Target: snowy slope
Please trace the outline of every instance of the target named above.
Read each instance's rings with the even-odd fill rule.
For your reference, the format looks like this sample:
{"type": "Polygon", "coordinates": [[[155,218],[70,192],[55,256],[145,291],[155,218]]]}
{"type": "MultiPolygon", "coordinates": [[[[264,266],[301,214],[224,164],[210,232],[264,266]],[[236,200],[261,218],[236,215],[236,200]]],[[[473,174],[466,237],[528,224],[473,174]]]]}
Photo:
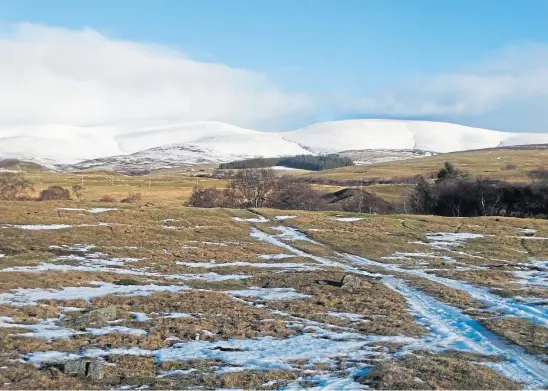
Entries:
{"type": "Polygon", "coordinates": [[[56,164],[74,164],[85,161],[93,166],[129,164],[134,168],[142,164],[149,166],[155,161],[160,165],[173,167],[179,164],[214,163],[253,157],[268,157],[311,153],[338,152],[352,150],[421,150],[439,153],[504,146],[548,143],[548,133],[531,134],[502,132],[439,122],[367,119],[363,120],[349,120],[320,123],[289,132],[267,133],[218,122],[209,121],[180,123],[136,128],[125,125],[84,127],[57,125],[0,128],[0,158],[12,158],[40,163],[50,167],[56,164]],[[107,162],[88,162],[89,160],[106,158],[107,162]]]}
{"type": "Polygon", "coordinates": [[[281,133],[282,137],[308,147],[317,152],[337,152],[349,150],[382,149],[417,149],[441,153],[504,146],[528,144],[548,143],[548,133],[535,134],[502,132],[485,129],[469,127],[450,123],[423,121],[383,120],[368,119],[366,120],[348,120],[327,122],[316,124],[290,132],[281,133]]]}

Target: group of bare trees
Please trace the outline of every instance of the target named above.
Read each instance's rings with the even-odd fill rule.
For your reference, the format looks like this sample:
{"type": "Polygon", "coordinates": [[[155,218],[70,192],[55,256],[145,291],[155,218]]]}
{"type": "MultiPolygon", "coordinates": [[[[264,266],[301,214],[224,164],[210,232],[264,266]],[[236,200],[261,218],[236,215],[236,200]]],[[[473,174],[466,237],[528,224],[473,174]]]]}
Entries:
{"type": "Polygon", "coordinates": [[[195,187],[188,203],[190,206],[210,208],[216,207],[235,208],[264,207],[292,210],[338,210],[375,213],[392,213],[394,209],[391,204],[375,196],[360,189],[348,189],[344,191],[327,194],[314,190],[310,184],[299,181],[290,176],[278,177],[273,169],[267,168],[256,168],[237,171],[227,178],[228,184],[225,189],[203,188],[195,187]]]}
{"type": "Polygon", "coordinates": [[[544,170],[536,170],[529,175],[535,179],[528,183],[513,183],[483,178],[473,178],[468,173],[458,170],[450,163],[446,163],[444,167],[440,170],[434,183],[431,183],[423,177],[419,178],[410,197],[410,202],[413,212],[421,214],[429,214],[459,217],[488,216],[539,217],[548,217],[548,173],[544,170]]]}
{"type": "Polygon", "coordinates": [[[203,188],[195,187],[188,203],[190,206],[203,207],[216,207],[239,208],[271,206],[279,206],[283,204],[290,206],[294,206],[298,201],[303,199],[303,192],[315,199],[315,194],[310,193],[309,186],[304,186],[294,183],[287,177],[278,178],[273,169],[267,168],[252,168],[238,171],[232,174],[225,189],[203,188]]]}

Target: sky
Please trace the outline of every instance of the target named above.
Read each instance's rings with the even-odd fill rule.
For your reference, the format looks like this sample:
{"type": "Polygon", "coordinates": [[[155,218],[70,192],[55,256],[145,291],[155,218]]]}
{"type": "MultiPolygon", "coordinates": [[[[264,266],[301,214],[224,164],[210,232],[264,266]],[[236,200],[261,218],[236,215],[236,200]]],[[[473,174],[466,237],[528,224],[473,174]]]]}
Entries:
{"type": "Polygon", "coordinates": [[[321,121],[355,118],[389,118],[439,120],[501,130],[548,132],[548,0],[375,0],[76,0],[0,0],[0,108],[0,126],[30,126],[62,123],[77,126],[207,120],[216,120],[261,130],[286,130],[321,121]]]}

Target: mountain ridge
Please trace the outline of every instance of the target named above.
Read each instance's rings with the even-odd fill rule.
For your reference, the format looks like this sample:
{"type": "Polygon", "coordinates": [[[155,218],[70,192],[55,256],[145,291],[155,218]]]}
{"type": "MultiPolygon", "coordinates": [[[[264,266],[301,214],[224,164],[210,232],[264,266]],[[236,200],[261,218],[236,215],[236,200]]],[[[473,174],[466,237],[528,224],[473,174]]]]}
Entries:
{"type": "Polygon", "coordinates": [[[130,165],[136,167],[145,162],[162,161],[168,166],[187,165],[207,162],[214,163],[257,157],[272,157],[305,154],[335,153],[352,150],[416,150],[442,153],[507,146],[548,143],[548,133],[512,133],[472,127],[444,122],[383,119],[351,119],[318,123],[287,132],[262,132],[220,122],[198,121],[149,126],[137,129],[120,126],[79,127],[60,125],[0,129],[0,158],[11,158],[30,161],[52,167],[59,165],[82,167],[89,161],[91,165],[100,164],[101,159],[130,165]]]}

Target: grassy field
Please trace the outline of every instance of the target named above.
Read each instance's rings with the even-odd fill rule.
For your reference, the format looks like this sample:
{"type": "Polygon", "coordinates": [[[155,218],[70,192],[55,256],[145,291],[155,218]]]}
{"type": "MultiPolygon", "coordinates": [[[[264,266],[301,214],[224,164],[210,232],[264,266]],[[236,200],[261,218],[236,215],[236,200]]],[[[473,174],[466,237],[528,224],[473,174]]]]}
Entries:
{"type": "MultiPolygon", "coordinates": [[[[0,201],[0,389],[135,389],[145,386],[152,389],[235,388],[262,389],[326,387],[396,389],[508,389],[548,387],[546,356],[548,352],[546,260],[548,256],[548,220],[499,218],[453,218],[406,215],[376,215],[304,211],[205,209],[183,207],[194,186],[225,187],[223,180],[193,177],[189,170],[164,170],[148,176],[126,176],[108,172],[56,173],[27,168],[36,192],[53,184],[69,188],[77,184],[84,186],[82,201],[0,201]],[[105,194],[119,200],[131,193],[141,193],[142,199],[134,203],[98,202],[105,194]]],[[[433,171],[446,159],[430,162],[426,158],[397,163],[383,175],[404,176],[407,165],[433,171]]],[[[411,187],[404,185],[374,185],[363,188],[395,202],[411,187]]],[[[527,170],[522,157],[514,179],[519,180],[527,170]]],[[[356,170],[375,170],[392,164],[352,167],[356,170]]],[[[325,193],[341,189],[337,186],[313,185],[325,193]]],[[[530,169],[541,163],[530,158],[530,169]]]]}
{"type": "Polygon", "coordinates": [[[546,167],[548,159],[548,149],[528,150],[498,149],[494,150],[486,150],[451,153],[402,161],[397,161],[367,165],[340,168],[316,172],[305,173],[302,177],[314,180],[334,180],[338,181],[349,180],[356,180],[391,179],[408,177],[420,174],[426,176],[434,174],[442,167],[445,161],[450,161],[455,164],[457,168],[468,171],[473,175],[508,181],[524,181],[528,179],[527,175],[530,170],[546,167]]]}
{"type": "Polygon", "coordinates": [[[225,186],[225,182],[215,179],[189,176],[187,171],[181,172],[174,170],[166,170],[143,176],[128,176],[112,172],[61,173],[44,171],[30,171],[25,176],[34,183],[34,192],[31,196],[38,196],[41,190],[54,185],[70,189],[75,185],[84,186],[83,197],[85,201],[97,201],[107,194],[118,201],[133,193],[141,193],[142,199],[149,202],[181,204],[187,201],[194,186],[221,188],[225,186]]]}
{"type": "MultiPolygon", "coordinates": [[[[82,389],[148,386],[155,389],[201,388],[304,388],[345,380],[349,387],[414,388],[419,377],[423,388],[519,388],[524,384],[538,386],[543,379],[540,354],[546,354],[546,329],[526,302],[548,297],[546,289],[535,282],[540,265],[530,260],[548,258],[548,221],[486,218],[462,219],[406,215],[382,216],[257,209],[259,216],[247,211],[187,208],[165,194],[183,195],[183,180],[172,181],[158,175],[150,188],[140,178],[111,176],[143,190],[144,200],[133,204],[98,203],[92,199],[126,184],[104,184],[97,173],[83,177],[90,189],[85,201],[39,201],[0,202],[0,385],[5,389],[75,388],[82,389]],[[525,348],[531,356],[493,347],[487,329],[498,334],[512,346],[525,348]],[[519,360],[537,363],[533,378],[520,377],[519,360]],[[455,322],[460,319],[478,331],[479,345],[455,322]],[[84,359],[83,372],[71,373],[66,364],[84,359]],[[477,361],[497,361],[495,369],[479,365],[477,361]],[[464,347],[464,353],[454,353],[454,346],[464,347]],[[393,355],[405,351],[405,360],[393,355]],[[489,302],[480,298],[490,291],[489,302]]],[[[45,174],[40,178],[47,184],[77,184],[78,175],[45,174]]],[[[108,194],[126,194],[120,190],[108,194]]]]}

